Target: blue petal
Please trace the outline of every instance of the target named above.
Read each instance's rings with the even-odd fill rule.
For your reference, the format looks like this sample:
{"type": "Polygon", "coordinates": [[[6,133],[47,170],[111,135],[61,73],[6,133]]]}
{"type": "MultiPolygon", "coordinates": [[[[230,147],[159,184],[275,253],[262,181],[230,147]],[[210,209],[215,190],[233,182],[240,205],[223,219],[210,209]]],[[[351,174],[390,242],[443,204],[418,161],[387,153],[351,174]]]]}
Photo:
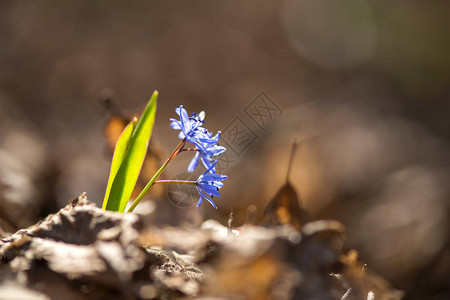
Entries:
{"type": "Polygon", "coordinates": [[[200,152],[197,152],[191,161],[188,167],[187,171],[191,173],[195,170],[199,162],[200,154],[200,152]]]}
{"type": "Polygon", "coordinates": [[[216,209],[217,209],[217,206],[215,204],[207,195],[201,193],[203,192],[200,192],[200,193],[201,195],[208,200],[208,203],[209,201],[211,205],[216,209]]]}
{"type": "Polygon", "coordinates": [[[183,105],[179,105],[181,106],[177,108],[175,108],[175,112],[181,117],[181,110],[183,109],[183,105]]]}
{"type": "Polygon", "coordinates": [[[203,137],[199,137],[198,140],[203,143],[209,144],[213,144],[217,143],[216,141],[208,137],[202,136],[203,137]]]}
{"type": "Polygon", "coordinates": [[[178,130],[182,129],[181,128],[180,123],[177,121],[172,121],[170,125],[173,129],[178,130]]]}
{"type": "Polygon", "coordinates": [[[204,182],[216,181],[220,181],[225,180],[229,177],[228,176],[219,174],[202,174],[199,179],[200,180],[204,182]]]}
{"type": "Polygon", "coordinates": [[[185,131],[185,125],[182,115],[183,115],[182,112],[184,110],[183,105],[180,105],[180,107],[176,108],[175,111],[180,117],[180,121],[178,122],[180,122],[181,130],[184,131],[185,131]]]}
{"type": "Polygon", "coordinates": [[[198,139],[203,143],[214,144],[218,143],[220,136],[221,132],[220,131],[215,135],[217,136],[212,137],[212,133],[211,132],[207,132],[207,134],[201,138],[198,139]]]}
{"type": "Polygon", "coordinates": [[[215,196],[220,197],[220,193],[218,192],[217,188],[211,185],[204,184],[206,185],[201,185],[201,189],[206,193],[210,195],[211,195],[215,196]]]}
{"type": "Polygon", "coordinates": [[[216,146],[209,148],[208,151],[209,152],[213,155],[218,155],[224,152],[225,150],[226,152],[226,148],[225,147],[216,145],[216,146]]]}
{"type": "Polygon", "coordinates": [[[216,181],[211,185],[220,189],[222,187],[223,187],[224,184],[223,183],[219,181],[216,181]]]}
{"type": "Polygon", "coordinates": [[[187,134],[190,130],[191,129],[189,116],[188,115],[185,109],[181,106],[180,107],[180,119],[182,127],[183,132],[187,135],[187,134]]]}
{"type": "MultiPolygon", "coordinates": [[[[208,171],[210,169],[212,164],[208,159],[208,157],[206,157],[202,152],[201,159],[203,164],[208,171]]],[[[215,169],[213,168],[209,171],[215,173],[215,169]]]]}
{"type": "Polygon", "coordinates": [[[196,206],[197,207],[199,207],[202,203],[203,197],[200,193],[200,197],[196,206]]]}

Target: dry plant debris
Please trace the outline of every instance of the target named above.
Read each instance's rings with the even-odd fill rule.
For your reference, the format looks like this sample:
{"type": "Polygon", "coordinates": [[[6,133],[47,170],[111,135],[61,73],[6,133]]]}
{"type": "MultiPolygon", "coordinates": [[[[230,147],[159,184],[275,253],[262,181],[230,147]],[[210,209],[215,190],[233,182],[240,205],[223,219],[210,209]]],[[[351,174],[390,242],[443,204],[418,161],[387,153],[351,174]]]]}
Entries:
{"type": "Polygon", "coordinates": [[[176,227],[154,227],[146,225],[138,214],[123,214],[101,210],[90,203],[83,194],[57,213],[26,229],[21,230],[1,241],[0,249],[3,283],[0,287],[0,296],[6,293],[22,294],[38,299],[164,299],[217,297],[226,299],[401,299],[402,293],[393,289],[386,281],[374,274],[358,261],[355,250],[345,253],[343,249],[345,234],[342,224],[335,221],[321,220],[307,223],[299,230],[289,224],[262,227],[246,225],[232,230],[212,220],[205,221],[200,229],[187,229],[176,227]]]}

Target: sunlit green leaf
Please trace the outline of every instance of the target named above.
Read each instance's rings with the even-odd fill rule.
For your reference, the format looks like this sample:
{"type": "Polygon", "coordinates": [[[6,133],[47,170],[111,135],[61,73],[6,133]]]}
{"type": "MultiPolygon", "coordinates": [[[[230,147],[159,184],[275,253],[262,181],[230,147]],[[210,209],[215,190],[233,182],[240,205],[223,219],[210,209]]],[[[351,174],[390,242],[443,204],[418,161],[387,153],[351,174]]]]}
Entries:
{"type": "Polygon", "coordinates": [[[122,132],[118,139],[114,150],[109,177],[102,208],[104,209],[106,208],[109,197],[112,184],[121,165],[125,156],[126,151],[129,144],[131,140],[132,134],[137,122],[137,118],[134,118],[125,128],[122,132]]]}
{"type": "Polygon", "coordinates": [[[127,204],[132,193],[139,175],[144,160],[147,152],[148,143],[151,136],[155,118],[158,93],[156,90],[152,96],[136,126],[133,132],[122,161],[110,189],[109,197],[106,204],[105,209],[115,211],[124,212],[127,204]]]}

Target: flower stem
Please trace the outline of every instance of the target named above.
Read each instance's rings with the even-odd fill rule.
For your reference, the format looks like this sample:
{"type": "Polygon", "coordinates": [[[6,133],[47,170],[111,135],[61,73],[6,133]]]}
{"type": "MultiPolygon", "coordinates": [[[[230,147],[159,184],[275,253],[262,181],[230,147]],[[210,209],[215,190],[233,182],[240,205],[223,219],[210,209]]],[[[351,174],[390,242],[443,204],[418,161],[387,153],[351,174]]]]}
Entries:
{"type": "Polygon", "coordinates": [[[165,169],[169,163],[173,160],[173,158],[180,153],[182,148],[185,144],[187,139],[183,139],[174,150],[170,156],[169,157],[155,174],[136,198],[130,207],[127,212],[132,212],[142,199],[144,196],[155,182],[159,176],[165,169]]]}
{"type": "Polygon", "coordinates": [[[194,184],[198,183],[196,181],[180,180],[158,180],[154,182],[154,184],[163,183],[170,183],[187,184],[194,184]]]}
{"type": "Polygon", "coordinates": [[[200,151],[200,149],[194,148],[184,148],[180,150],[180,152],[185,151],[200,151]]]}

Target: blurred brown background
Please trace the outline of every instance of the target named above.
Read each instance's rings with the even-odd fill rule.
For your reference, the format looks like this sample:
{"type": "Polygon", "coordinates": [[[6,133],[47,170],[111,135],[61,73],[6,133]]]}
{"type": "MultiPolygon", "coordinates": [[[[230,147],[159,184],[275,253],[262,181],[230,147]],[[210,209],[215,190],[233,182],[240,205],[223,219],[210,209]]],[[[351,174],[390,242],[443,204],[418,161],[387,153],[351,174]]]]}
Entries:
{"type": "MultiPolygon", "coordinates": [[[[421,1],[362,1],[289,0],[285,1],[129,1],[0,1],[0,140],[1,214],[5,228],[17,229],[63,206],[70,199],[86,191],[90,199],[100,205],[109,169],[109,158],[102,128],[109,117],[99,101],[109,95],[126,114],[139,113],[155,88],[160,94],[154,138],[169,151],[177,144],[176,134],[167,124],[177,105],[184,104],[189,112],[205,110],[207,127],[213,131],[224,130],[223,139],[233,145],[234,141],[229,130],[237,126],[248,131],[243,143],[228,151],[229,165],[221,161],[222,170],[230,176],[218,201],[219,211],[203,208],[209,217],[225,221],[231,208],[235,211],[235,226],[245,223],[248,205],[256,204],[258,216],[285,180],[290,147],[294,139],[301,142],[290,177],[301,196],[303,206],[317,218],[335,218],[347,225],[349,246],[357,249],[368,266],[392,281],[397,288],[406,290],[408,299],[448,299],[450,274],[449,231],[449,98],[450,75],[449,2],[445,0],[421,1]],[[268,103],[277,109],[272,115],[260,103],[268,103]],[[252,114],[259,107],[264,116],[252,114]]],[[[185,171],[190,156],[178,160],[167,172],[168,178],[185,171]]],[[[186,214],[189,210],[171,205],[173,216],[186,214]]]]}

